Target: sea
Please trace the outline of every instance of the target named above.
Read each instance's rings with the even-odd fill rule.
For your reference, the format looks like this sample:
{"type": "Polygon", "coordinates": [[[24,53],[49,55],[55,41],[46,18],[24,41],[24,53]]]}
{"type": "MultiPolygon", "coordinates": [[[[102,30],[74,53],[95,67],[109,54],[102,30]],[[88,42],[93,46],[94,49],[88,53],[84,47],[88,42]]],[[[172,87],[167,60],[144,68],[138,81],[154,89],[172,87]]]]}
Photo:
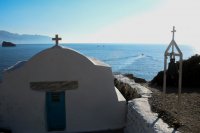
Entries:
{"type": "MultiPolygon", "coordinates": [[[[129,73],[133,74],[137,77],[143,78],[148,81],[152,80],[154,76],[156,76],[159,71],[163,70],[164,62],[164,53],[168,45],[160,44],[107,44],[101,43],[89,44],[83,43],[85,44],[78,44],[72,43],[74,44],[59,44],[64,47],[68,47],[73,49],[87,56],[95,58],[109,64],[112,68],[113,73],[129,73]]],[[[0,47],[0,80],[2,80],[2,75],[4,70],[15,64],[19,61],[28,60],[34,55],[43,50],[54,46],[54,44],[20,44],[15,47],[0,47]]],[[[195,54],[194,50],[192,47],[185,45],[180,45],[180,48],[183,54],[183,58],[186,59],[195,54]]]]}

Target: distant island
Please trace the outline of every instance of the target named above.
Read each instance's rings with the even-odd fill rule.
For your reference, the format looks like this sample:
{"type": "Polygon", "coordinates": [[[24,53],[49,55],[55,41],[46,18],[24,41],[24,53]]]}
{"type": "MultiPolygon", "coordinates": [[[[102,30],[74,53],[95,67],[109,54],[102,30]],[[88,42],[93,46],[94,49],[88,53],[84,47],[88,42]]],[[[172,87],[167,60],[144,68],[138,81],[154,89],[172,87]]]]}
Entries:
{"type": "Polygon", "coordinates": [[[9,42],[3,41],[2,43],[2,47],[15,47],[17,45],[11,42],[9,42]]]}
{"type": "Polygon", "coordinates": [[[45,44],[52,43],[51,40],[52,39],[48,36],[40,35],[35,35],[23,34],[13,33],[6,31],[0,30],[0,44],[4,41],[11,42],[15,42],[17,44],[45,44]]]}

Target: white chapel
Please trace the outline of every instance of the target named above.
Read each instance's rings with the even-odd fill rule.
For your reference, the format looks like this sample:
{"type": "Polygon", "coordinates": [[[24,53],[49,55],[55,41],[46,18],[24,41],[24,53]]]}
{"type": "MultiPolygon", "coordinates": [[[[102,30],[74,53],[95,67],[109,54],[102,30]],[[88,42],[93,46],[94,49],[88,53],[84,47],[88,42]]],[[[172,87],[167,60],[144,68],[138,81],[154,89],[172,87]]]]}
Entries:
{"type": "Polygon", "coordinates": [[[0,87],[0,128],[4,129],[8,129],[12,131],[12,133],[47,133],[88,132],[123,128],[125,125],[126,112],[127,106],[124,98],[114,85],[114,79],[111,68],[110,66],[98,60],[87,57],[72,49],[62,47],[58,45],[58,41],[62,39],[57,36],[52,40],[56,40],[56,45],[40,52],[27,61],[21,61],[3,72],[3,80],[0,87]]]}

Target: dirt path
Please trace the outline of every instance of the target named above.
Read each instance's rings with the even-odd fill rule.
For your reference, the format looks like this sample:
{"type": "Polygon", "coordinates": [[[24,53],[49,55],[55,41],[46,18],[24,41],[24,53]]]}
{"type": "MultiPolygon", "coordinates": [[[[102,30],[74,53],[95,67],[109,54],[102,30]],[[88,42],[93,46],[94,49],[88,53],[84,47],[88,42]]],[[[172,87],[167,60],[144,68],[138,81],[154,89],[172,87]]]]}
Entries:
{"type": "MultiPolygon", "coordinates": [[[[177,96],[176,91],[172,91],[167,93],[166,96],[166,102],[165,109],[162,105],[162,98],[161,88],[155,87],[153,87],[148,84],[144,84],[142,85],[148,88],[153,92],[152,96],[153,97],[149,99],[152,109],[152,111],[157,112],[163,120],[167,122],[170,126],[177,128],[177,130],[182,132],[183,133],[200,133],[200,93],[194,92],[183,92],[181,96],[182,96],[182,106],[180,114],[180,118],[178,121],[177,113],[178,115],[177,108],[177,101],[178,97],[177,96]]],[[[172,90],[176,90],[175,88],[172,90]]]]}

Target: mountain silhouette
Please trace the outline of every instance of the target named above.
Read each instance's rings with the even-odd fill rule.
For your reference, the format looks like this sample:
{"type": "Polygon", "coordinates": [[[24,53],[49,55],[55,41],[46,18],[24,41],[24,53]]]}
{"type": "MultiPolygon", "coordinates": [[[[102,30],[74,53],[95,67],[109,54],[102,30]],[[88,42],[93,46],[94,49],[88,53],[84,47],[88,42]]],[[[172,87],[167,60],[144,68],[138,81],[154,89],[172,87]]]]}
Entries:
{"type": "Polygon", "coordinates": [[[48,36],[41,35],[37,35],[21,34],[13,33],[6,31],[0,30],[0,43],[4,42],[2,41],[7,41],[12,42],[16,44],[41,44],[52,43],[51,38],[48,36]]]}

